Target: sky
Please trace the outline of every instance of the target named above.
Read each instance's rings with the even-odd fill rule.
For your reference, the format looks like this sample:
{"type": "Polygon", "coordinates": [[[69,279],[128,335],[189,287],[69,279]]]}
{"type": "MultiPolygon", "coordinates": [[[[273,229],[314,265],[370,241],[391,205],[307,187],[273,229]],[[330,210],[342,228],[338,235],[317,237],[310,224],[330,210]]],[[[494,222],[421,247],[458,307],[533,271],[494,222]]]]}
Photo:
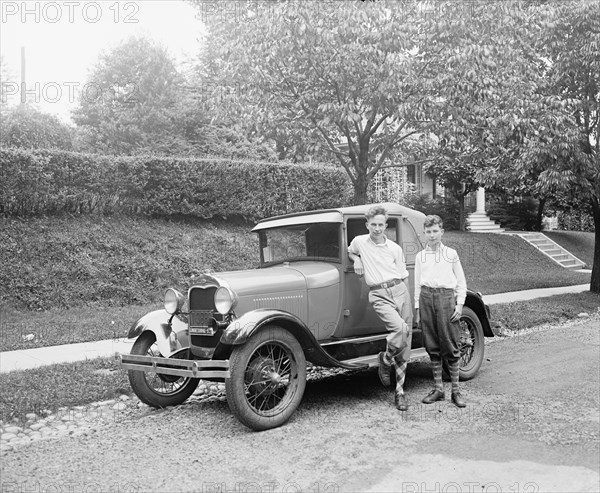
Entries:
{"type": "Polygon", "coordinates": [[[51,113],[68,122],[70,109],[75,107],[79,92],[85,89],[88,82],[87,74],[103,50],[108,50],[130,35],[139,34],[146,35],[163,43],[178,62],[182,62],[187,56],[198,52],[198,38],[202,35],[203,25],[196,15],[197,11],[191,5],[179,0],[147,0],[125,1],[106,0],[92,1],[71,0],[59,1],[18,1],[0,0],[0,52],[11,77],[2,81],[2,97],[13,103],[21,100],[21,47],[25,48],[27,100],[44,112],[51,113]]]}

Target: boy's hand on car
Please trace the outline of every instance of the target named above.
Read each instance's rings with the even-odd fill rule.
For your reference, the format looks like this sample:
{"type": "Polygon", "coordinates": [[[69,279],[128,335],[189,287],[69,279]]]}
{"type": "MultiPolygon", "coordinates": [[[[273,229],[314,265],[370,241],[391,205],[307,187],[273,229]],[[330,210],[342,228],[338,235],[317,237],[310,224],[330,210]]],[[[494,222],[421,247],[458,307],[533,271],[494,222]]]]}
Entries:
{"type": "Polygon", "coordinates": [[[456,322],[460,320],[462,313],[462,305],[456,305],[453,315],[451,316],[451,320],[452,322],[456,322]]]}
{"type": "Polygon", "coordinates": [[[364,267],[361,260],[357,258],[357,259],[354,260],[354,270],[357,275],[362,276],[364,273],[364,267]]]}

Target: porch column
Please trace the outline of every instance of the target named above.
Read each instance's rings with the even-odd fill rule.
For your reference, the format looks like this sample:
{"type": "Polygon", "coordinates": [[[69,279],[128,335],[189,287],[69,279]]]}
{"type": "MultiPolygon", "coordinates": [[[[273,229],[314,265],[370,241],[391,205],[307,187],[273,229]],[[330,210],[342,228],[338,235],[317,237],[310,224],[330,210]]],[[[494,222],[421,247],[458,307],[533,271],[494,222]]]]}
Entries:
{"type": "Polygon", "coordinates": [[[485,188],[483,187],[479,187],[477,191],[476,202],[476,212],[479,213],[485,213],[485,188]]]}

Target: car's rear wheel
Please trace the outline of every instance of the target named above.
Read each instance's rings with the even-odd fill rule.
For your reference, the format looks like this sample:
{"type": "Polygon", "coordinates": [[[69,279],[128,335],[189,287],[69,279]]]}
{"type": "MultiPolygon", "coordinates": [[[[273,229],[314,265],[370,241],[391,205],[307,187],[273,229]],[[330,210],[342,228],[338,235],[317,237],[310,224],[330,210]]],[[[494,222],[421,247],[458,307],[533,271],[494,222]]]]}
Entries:
{"type": "MultiPolygon", "coordinates": [[[[200,379],[176,376],[157,373],[129,370],[128,373],[130,384],[135,393],[141,401],[153,407],[161,408],[181,404],[192,394],[198,385],[200,379]]],[[[153,332],[148,331],[141,334],[132,346],[131,354],[136,355],[153,356],[162,357],[156,344],[156,337],[153,332]]]]}
{"type": "Polygon", "coordinates": [[[226,379],[226,393],[229,406],[233,414],[246,426],[257,431],[278,427],[286,422],[296,410],[302,398],[306,383],[306,360],[301,346],[291,333],[278,326],[267,326],[251,336],[246,343],[234,349],[230,358],[230,378],[226,379]]]}
{"type": "MultiPolygon", "coordinates": [[[[480,320],[472,309],[464,306],[460,322],[459,345],[461,354],[459,362],[459,380],[464,381],[474,378],[477,374],[482,364],[484,356],[484,338],[483,329],[480,320]]],[[[447,375],[449,375],[449,369],[444,361],[444,369],[447,375]]]]}

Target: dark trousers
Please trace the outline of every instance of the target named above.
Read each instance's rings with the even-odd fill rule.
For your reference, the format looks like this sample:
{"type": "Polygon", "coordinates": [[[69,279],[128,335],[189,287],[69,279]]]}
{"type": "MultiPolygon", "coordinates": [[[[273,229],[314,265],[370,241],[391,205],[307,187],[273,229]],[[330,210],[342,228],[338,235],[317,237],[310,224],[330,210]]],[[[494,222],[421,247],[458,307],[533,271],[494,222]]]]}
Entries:
{"type": "Polygon", "coordinates": [[[445,288],[430,288],[422,285],[419,301],[419,307],[421,326],[425,348],[431,360],[437,360],[444,359],[450,364],[457,362],[460,357],[459,341],[460,323],[450,321],[455,309],[456,303],[454,290],[445,288]]]}

